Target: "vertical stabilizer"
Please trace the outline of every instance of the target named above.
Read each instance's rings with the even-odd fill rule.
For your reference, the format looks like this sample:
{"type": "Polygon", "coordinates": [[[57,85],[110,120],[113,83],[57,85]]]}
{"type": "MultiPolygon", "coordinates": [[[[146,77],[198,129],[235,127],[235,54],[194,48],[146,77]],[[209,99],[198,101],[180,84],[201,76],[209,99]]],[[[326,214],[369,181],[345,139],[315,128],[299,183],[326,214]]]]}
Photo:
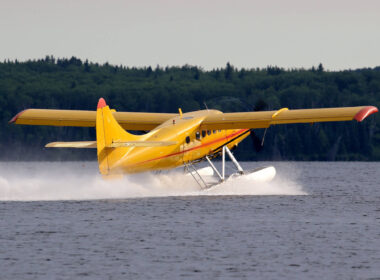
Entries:
{"type": "Polygon", "coordinates": [[[110,170],[113,166],[114,161],[113,159],[113,155],[116,149],[121,149],[119,148],[110,148],[111,144],[114,142],[136,141],[140,139],[140,137],[129,133],[124,130],[114,118],[110,109],[103,98],[100,98],[98,102],[96,120],[96,130],[97,146],[97,150],[99,169],[101,174],[105,175],[109,174],[110,170]]]}

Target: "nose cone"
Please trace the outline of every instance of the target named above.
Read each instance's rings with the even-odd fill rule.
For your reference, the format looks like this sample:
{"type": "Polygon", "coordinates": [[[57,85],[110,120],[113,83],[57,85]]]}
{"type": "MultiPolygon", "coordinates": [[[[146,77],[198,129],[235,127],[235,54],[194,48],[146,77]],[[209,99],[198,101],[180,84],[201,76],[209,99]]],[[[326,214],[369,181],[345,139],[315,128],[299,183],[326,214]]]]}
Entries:
{"type": "Polygon", "coordinates": [[[98,102],[97,109],[100,109],[106,106],[107,106],[106,101],[105,102],[104,98],[100,98],[98,102]]]}

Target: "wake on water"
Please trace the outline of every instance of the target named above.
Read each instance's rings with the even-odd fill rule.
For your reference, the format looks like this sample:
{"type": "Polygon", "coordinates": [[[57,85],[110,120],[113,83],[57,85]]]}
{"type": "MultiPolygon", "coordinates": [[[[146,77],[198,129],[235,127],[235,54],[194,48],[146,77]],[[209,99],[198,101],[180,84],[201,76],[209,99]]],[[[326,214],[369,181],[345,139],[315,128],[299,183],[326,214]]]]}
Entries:
{"type": "MultiPolygon", "coordinates": [[[[14,162],[1,162],[0,167],[0,201],[29,201],[52,200],[81,200],[104,199],[118,199],[148,197],[185,196],[213,195],[217,196],[226,195],[305,195],[301,185],[296,182],[296,178],[287,178],[280,174],[272,181],[268,183],[257,183],[244,178],[229,180],[222,184],[207,190],[201,190],[192,178],[178,171],[158,174],[148,173],[126,176],[122,179],[118,180],[104,181],[98,173],[96,163],[90,162],[24,162],[20,163],[14,162]]],[[[286,172],[290,175],[295,172],[286,172]]]]}

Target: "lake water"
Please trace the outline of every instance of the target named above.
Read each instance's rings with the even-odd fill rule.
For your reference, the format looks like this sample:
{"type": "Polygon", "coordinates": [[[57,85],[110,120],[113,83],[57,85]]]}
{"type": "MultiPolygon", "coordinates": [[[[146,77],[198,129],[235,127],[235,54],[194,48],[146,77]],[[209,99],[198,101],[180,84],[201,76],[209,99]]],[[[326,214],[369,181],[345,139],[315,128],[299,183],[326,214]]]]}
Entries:
{"type": "Polygon", "coordinates": [[[229,182],[208,192],[199,191],[192,179],[176,172],[168,174],[143,174],[131,176],[119,181],[105,182],[99,178],[95,162],[76,162],[54,163],[39,162],[17,163],[1,162],[0,170],[0,279],[183,279],[380,279],[380,163],[360,162],[297,162],[243,163],[243,167],[248,168],[271,165],[276,167],[278,173],[274,181],[268,184],[253,184],[247,181],[239,182],[229,182]]]}

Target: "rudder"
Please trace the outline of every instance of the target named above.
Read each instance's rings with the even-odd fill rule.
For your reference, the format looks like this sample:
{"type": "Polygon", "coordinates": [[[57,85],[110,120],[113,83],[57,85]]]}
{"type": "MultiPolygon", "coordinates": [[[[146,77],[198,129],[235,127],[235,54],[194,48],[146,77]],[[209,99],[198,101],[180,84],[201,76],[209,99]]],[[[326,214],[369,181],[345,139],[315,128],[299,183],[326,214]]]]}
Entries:
{"type": "Polygon", "coordinates": [[[111,159],[113,150],[118,148],[109,148],[113,142],[134,141],[138,141],[141,137],[129,133],[124,130],[114,118],[110,109],[103,98],[100,98],[98,102],[96,118],[96,128],[97,150],[98,161],[100,173],[103,175],[107,175],[112,167],[111,159]]]}

